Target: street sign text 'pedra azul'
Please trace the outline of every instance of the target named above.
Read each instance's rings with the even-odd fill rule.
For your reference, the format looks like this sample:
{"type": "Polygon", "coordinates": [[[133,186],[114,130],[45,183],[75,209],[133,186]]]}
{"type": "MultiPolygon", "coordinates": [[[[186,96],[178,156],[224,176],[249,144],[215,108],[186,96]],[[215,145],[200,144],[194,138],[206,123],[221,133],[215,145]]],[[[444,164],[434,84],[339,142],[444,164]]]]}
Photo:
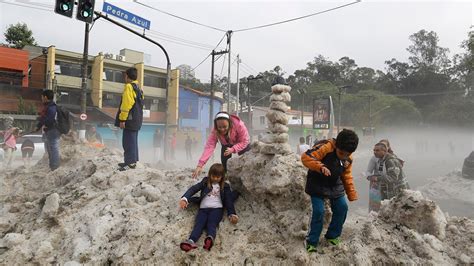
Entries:
{"type": "Polygon", "coordinates": [[[140,27],[149,30],[151,22],[145,19],[120,8],[110,4],[106,2],[104,2],[103,7],[103,12],[109,14],[127,21],[140,27]]]}

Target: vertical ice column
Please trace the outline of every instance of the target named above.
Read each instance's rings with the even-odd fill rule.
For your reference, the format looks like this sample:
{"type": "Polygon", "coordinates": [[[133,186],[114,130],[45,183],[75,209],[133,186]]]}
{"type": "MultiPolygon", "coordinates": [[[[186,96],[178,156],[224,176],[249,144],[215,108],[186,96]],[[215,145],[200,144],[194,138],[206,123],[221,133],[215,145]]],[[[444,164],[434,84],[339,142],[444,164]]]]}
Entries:
{"type": "Polygon", "coordinates": [[[286,113],[288,109],[286,102],[291,102],[291,95],[288,93],[292,90],[290,86],[281,84],[277,84],[272,87],[272,94],[270,98],[271,102],[269,108],[271,109],[267,112],[266,116],[268,120],[268,128],[271,133],[266,135],[261,139],[263,143],[260,149],[260,153],[267,154],[286,154],[291,153],[291,148],[288,142],[289,137],[288,134],[288,117],[286,113]]]}

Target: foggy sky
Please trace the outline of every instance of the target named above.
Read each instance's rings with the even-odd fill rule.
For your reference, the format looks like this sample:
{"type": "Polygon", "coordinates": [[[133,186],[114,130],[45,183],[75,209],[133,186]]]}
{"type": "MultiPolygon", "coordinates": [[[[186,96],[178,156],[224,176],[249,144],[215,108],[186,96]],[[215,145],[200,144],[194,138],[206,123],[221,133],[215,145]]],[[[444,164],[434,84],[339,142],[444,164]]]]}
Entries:
{"type": "MultiPolygon", "coordinates": [[[[335,61],[344,56],[354,59],[358,65],[384,70],[384,61],[394,58],[407,62],[408,54],[405,49],[411,44],[408,36],[422,29],[435,31],[440,39],[439,45],[450,49],[450,56],[464,51],[458,46],[465,40],[473,19],[473,5],[471,1],[363,1],[357,4],[302,20],[267,28],[244,32],[236,32],[232,38],[232,50],[234,54],[239,54],[246,65],[241,67],[240,77],[271,69],[277,65],[281,66],[287,75],[306,67],[306,63],[319,54],[335,61]]],[[[147,4],[177,15],[219,28],[233,30],[265,24],[305,15],[352,2],[318,1],[169,1],[140,0],[147,4]]],[[[84,24],[74,18],[70,19],[53,13],[54,0],[0,0],[0,27],[4,33],[8,25],[23,22],[27,23],[39,45],[45,46],[54,45],[59,49],[82,52],[84,24]],[[51,11],[39,10],[6,4],[4,2],[35,6],[51,11]]],[[[205,44],[214,47],[222,37],[224,33],[188,23],[147,8],[132,1],[109,0],[108,2],[134,13],[151,21],[152,35],[165,34],[205,44]]],[[[103,20],[98,20],[91,31],[89,53],[94,55],[101,51],[116,54],[123,48],[138,50],[151,55],[151,65],[165,68],[166,62],[162,52],[156,47],[103,20]]],[[[152,36],[163,45],[169,53],[173,68],[181,64],[197,66],[212,49],[198,49],[180,45],[152,36]]],[[[196,70],[196,76],[203,82],[210,80],[210,58],[196,70]]],[[[216,63],[216,74],[221,75],[222,59],[216,63]]],[[[96,1],[96,10],[102,10],[103,1],[96,1]]],[[[232,71],[232,80],[235,81],[236,71],[234,64],[232,71]]],[[[225,66],[222,74],[226,75],[228,66],[225,66]]],[[[6,42],[2,33],[0,42],[6,42]]]]}

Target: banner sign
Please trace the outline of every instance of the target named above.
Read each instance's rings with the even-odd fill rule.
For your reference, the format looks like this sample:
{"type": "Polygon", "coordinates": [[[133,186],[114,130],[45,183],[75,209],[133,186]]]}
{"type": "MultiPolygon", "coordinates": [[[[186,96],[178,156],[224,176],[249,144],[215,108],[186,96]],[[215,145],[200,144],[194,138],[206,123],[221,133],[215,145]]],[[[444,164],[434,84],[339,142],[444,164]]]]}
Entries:
{"type": "Polygon", "coordinates": [[[330,99],[328,98],[320,98],[318,99],[314,99],[313,102],[313,129],[329,129],[330,123],[330,116],[331,112],[330,107],[330,99]]]}

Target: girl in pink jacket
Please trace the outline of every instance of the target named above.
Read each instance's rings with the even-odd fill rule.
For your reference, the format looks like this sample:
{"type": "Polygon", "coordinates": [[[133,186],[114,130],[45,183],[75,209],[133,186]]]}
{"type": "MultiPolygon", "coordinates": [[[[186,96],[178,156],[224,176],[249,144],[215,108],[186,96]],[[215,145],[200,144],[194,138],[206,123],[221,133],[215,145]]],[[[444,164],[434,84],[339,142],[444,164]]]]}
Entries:
{"type": "Polygon", "coordinates": [[[240,155],[244,153],[250,149],[248,131],[243,121],[241,121],[239,117],[234,115],[230,115],[225,112],[220,112],[216,114],[214,121],[214,126],[208,138],[203,152],[199,160],[197,167],[193,173],[192,177],[195,178],[201,173],[203,167],[207,162],[213,153],[215,149],[217,142],[220,142],[221,146],[221,161],[226,171],[227,169],[227,160],[232,157],[232,153],[237,153],[240,155]]]}
{"type": "Polygon", "coordinates": [[[2,143],[1,147],[4,151],[4,169],[8,169],[11,166],[13,158],[13,152],[17,149],[16,146],[16,140],[19,136],[20,132],[19,128],[15,127],[11,127],[5,131],[1,131],[0,134],[3,134],[4,138],[4,143],[2,143]]]}

